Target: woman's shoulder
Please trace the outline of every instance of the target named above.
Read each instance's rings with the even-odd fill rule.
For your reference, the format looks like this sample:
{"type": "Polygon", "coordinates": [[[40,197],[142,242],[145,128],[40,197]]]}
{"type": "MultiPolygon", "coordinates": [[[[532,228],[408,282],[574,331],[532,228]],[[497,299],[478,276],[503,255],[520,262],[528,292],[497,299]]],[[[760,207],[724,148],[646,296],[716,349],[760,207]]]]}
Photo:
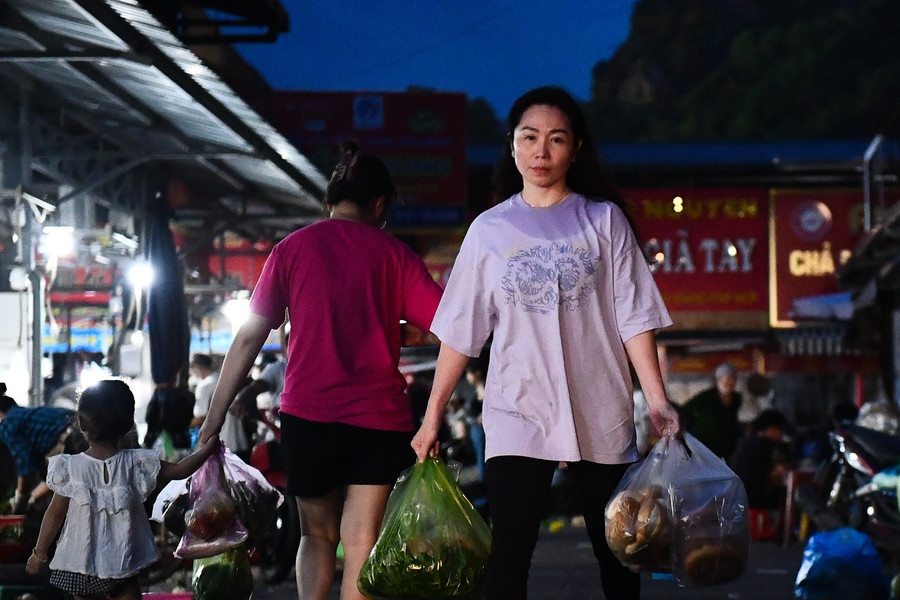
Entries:
{"type": "Polygon", "coordinates": [[[623,209],[620,205],[613,201],[602,198],[587,197],[580,194],[575,194],[577,201],[583,205],[585,209],[598,216],[602,216],[608,219],[625,219],[625,214],[623,209]]]}
{"type": "Polygon", "coordinates": [[[469,227],[467,232],[472,232],[473,230],[477,233],[487,227],[492,229],[497,225],[506,221],[510,212],[518,198],[520,194],[516,194],[481,212],[475,217],[469,227]]]}

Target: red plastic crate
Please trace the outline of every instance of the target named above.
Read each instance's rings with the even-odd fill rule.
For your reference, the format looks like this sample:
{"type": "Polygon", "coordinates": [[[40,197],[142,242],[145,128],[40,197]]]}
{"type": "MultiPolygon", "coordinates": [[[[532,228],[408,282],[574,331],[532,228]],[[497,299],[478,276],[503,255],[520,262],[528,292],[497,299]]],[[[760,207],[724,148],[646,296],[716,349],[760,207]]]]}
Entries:
{"type": "Polygon", "coordinates": [[[0,563],[11,563],[26,562],[32,549],[26,544],[17,540],[21,538],[24,532],[25,520],[24,515],[4,515],[0,517],[0,563]],[[11,529],[17,529],[17,531],[10,533],[11,529]]]}

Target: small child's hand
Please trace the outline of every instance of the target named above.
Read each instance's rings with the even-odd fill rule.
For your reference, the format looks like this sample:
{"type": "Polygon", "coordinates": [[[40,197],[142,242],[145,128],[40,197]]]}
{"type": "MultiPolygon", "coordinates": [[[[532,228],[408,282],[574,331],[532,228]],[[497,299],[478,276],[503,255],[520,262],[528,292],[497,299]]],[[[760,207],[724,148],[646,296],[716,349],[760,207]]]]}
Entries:
{"type": "Polygon", "coordinates": [[[26,572],[31,575],[36,575],[40,573],[42,567],[47,563],[47,559],[38,557],[36,553],[33,552],[29,557],[26,564],[26,572]]]}

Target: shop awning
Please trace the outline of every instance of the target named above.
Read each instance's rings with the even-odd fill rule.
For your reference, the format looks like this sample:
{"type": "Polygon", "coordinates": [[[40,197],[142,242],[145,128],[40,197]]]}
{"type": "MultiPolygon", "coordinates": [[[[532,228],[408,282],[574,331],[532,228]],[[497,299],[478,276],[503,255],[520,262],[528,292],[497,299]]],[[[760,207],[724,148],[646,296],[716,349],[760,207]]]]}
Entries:
{"type": "Polygon", "coordinates": [[[325,179],[317,169],[192,51],[136,0],[0,0],[0,83],[3,87],[0,109],[13,120],[27,107],[32,172],[25,178],[51,202],[63,203],[87,194],[114,208],[133,211],[136,191],[127,179],[131,172],[144,166],[161,169],[193,189],[200,200],[181,208],[178,218],[204,232],[231,230],[248,233],[250,237],[278,237],[320,216],[325,179]],[[60,186],[56,197],[46,191],[60,186]]]}
{"type": "Polygon", "coordinates": [[[854,249],[851,258],[837,270],[838,279],[842,288],[851,292],[856,300],[868,290],[870,292],[874,289],[900,289],[900,204],[897,204],[886,210],[882,220],[863,237],[854,249]]]}

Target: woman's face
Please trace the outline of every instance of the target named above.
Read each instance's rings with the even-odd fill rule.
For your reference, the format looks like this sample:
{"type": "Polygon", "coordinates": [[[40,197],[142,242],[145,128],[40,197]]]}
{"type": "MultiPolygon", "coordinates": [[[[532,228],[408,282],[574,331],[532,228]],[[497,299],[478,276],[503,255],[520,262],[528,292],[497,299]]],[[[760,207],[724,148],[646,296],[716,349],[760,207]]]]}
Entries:
{"type": "Polygon", "coordinates": [[[566,174],[580,145],[580,141],[576,141],[567,115],[557,107],[546,105],[533,105],[524,112],[520,121],[513,133],[512,149],[516,166],[522,176],[525,187],[532,186],[547,189],[565,187],[566,174]]]}

